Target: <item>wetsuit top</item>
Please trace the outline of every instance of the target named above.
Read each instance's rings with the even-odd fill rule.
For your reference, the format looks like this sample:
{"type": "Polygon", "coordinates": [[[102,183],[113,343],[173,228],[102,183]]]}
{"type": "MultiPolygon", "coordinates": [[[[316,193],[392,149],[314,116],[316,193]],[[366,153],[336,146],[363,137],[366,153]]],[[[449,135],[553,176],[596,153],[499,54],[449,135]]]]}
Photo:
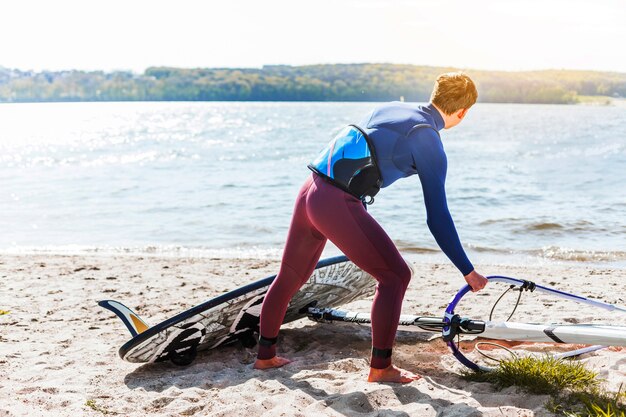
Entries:
{"type": "Polygon", "coordinates": [[[376,151],[376,157],[383,181],[382,188],[387,187],[400,178],[418,174],[422,185],[427,215],[427,224],[436,241],[442,250],[463,275],[469,274],[474,268],[466,255],[459,238],[447,205],[445,186],[447,167],[447,158],[438,131],[444,127],[444,121],[438,110],[431,104],[423,106],[398,102],[392,102],[376,108],[360,125],[366,130],[376,151]],[[414,129],[415,125],[425,124],[431,126],[414,129]]]}

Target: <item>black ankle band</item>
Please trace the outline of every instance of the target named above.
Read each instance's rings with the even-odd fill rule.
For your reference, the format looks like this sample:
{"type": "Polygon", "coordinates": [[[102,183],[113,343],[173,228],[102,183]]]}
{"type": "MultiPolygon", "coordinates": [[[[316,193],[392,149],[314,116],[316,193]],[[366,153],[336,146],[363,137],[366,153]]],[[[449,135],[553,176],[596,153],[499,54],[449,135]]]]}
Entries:
{"type": "Polygon", "coordinates": [[[392,349],[380,349],[373,347],[372,350],[372,356],[387,359],[385,358],[390,358],[392,355],[392,349]]]}
{"type": "Polygon", "coordinates": [[[270,347],[275,344],[276,344],[278,338],[277,337],[273,338],[266,338],[260,335],[259,338],[259,345],[262,346],[266,347],[270,347]]]}

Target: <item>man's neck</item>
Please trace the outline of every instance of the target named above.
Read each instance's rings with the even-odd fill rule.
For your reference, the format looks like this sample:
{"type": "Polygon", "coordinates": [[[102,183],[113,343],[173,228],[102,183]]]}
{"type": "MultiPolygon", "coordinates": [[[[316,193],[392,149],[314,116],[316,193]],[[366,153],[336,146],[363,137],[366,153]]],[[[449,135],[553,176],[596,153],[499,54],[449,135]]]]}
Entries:
{"type": "Polygon", "coordinates": [[[448,127],[449,127],[449,116],[444,113],[438,106],[431,102],[430,104],[438,111],[441,117],[444,122],[444,129],[448,127]]]}

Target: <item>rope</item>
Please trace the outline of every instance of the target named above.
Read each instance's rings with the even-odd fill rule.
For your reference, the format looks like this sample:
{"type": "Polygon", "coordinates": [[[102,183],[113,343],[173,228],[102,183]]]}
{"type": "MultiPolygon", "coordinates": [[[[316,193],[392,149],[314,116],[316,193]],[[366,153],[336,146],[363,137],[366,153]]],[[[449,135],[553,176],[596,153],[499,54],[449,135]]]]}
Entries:
{"type": "MultiPolygon", "coordinates": [[[[491,321],[496,307],[509,290],[519,291],[517,299],[512,311],[505,322],[508,322],[513,316],[521,301],[521,296],[524,291],[529,291],[533,292],[537,285],[530,281],[524,281],[522,285],[516,290],[516,285],[512,284],[503,292],[493,305],[489,315],[489,321],[491,321]]],[[[514,357],[517,358],[518,356],[515,352],[508,348],[499,344],[491,342],[477,342],[474,349],[481,355],[498,363],[502,361],[486,354],[480,348],[481,345],[488,345],[500,348],[506,351],[514,357]]],[[[460,334],[457,334],[457,349],[460,349],[460,334]]],[[[465,334],[473,334],[469,332],[465,334]]]]}
{"type": "Polygon", "coordinates": [[[501,362],[501,360],[490,356],[484,353],[479,347],[481,345],[488,345],[497,347],[503,349],[512,355],[513,357],[518,358],[518,355],[512,350],[496,343],[490,342],[477,342],[475,346],[475,350],[480,354],[485,357],[496,362],[501,362]]]}

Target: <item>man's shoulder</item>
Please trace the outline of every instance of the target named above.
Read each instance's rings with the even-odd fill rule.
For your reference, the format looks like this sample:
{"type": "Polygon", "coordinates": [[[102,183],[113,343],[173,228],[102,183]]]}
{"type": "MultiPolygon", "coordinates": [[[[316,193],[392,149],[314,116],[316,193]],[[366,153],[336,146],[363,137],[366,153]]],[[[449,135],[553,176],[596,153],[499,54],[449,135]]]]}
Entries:
{"type": "Polygon", "coordinates": [[[438,130],[433,126],[429,123],[420,123],[422,124],[417,124],[413,126],[411,130],[407,133],[407,137],[415,138],[432,139],[440,140],[440,134],[438,130]]]}
{"type": "Polygon", "coordinates": [[[414,151],[419,153],[438,154],[445,157],[445,151],[438,131],[429,124],[416,125],[407,135],[407,140],[410,144],[410,146],[414,151]]]}
{"type": "Polygon", "coordinates": [[[412,104],[399,101],[393,101],[389,102],[383,103],[377,106],[374,110],[375,112],[396,111],[406,111],[410,112],[414,111],[419,107],[416,105],[412,105],[412,104]]]}
{"type": "Polygon", "coordinates": [[[372,113],[368,123],[368,127],[385,127],[393,130],[407,132],[417,124],[423,123],[427,122],[419,110],[419,105],[396,101],[382,104],[375,108],[372,113]]]}

